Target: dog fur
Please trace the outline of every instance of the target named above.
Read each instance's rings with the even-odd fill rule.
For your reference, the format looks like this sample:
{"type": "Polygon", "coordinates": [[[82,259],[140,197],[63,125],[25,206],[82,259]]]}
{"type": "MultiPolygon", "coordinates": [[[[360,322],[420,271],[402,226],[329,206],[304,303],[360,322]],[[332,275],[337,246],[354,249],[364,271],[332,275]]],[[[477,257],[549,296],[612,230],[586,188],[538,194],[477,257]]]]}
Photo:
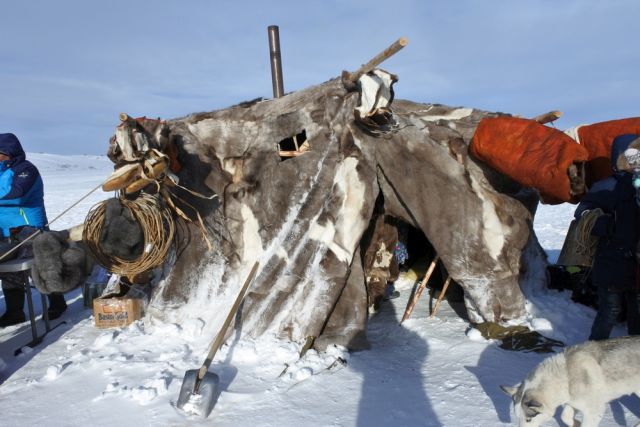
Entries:
{"type": "Polygon", "coordinates": [[[569,426],[594,427],[599,425],[606,408],[606,403],[621,396],[633,393],[640,394],[640,337],[623,337],[602,341],[592,341],[570,347],[542,362],[519,384],[512,387],[501,386],[502,390],[512,397],[519,426],[538,426],[553,417],[557,407],[564,405],[561,420],[569,426]],[[574,418],[576,410],[581,412],[584,417],[581,425],[574,418]]]}

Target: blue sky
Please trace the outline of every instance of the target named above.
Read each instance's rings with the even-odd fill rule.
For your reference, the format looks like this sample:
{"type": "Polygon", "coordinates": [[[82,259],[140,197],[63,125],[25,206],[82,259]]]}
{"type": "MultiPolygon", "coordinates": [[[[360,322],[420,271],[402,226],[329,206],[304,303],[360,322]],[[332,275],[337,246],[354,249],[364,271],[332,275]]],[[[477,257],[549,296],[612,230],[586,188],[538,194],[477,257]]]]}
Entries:
{"type": "Polygon", "coordinates": [[[400,77],[395,87],[397,98],[479,108],[531,116],[559,108],[565,115],[555,124],[562,129],[579,124],[639,115],[640,67],[639,29],[640,2],[633,0],[498,1],[494,0],[418,1],[250,1],[158,0],[154,1],[24,0],[3,3],[0,30],[0,132],[14,132],[29,152],[104,154],[121,110],[135,116],[174,118],[194,112],[224,108],[244,100],[271,96],[267,26],[280,25],[285,91],[298,90],[339,75],[342,69],[353,70],[401,36],[409,38],[409,45],[382,66],[400,77]]]}

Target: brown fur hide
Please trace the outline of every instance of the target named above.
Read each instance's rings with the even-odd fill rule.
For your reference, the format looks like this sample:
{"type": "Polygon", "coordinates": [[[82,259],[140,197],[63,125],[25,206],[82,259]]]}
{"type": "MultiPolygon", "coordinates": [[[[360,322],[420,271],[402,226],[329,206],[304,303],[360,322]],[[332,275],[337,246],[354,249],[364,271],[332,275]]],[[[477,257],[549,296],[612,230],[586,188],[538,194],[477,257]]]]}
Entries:
{"type": "MultiPolygon", "coordinates": [[[[383,132],[373,133],[353,121],[359,94],[347,91],[338,79],[276,99],[249,103],[222,110],[167,121],[169,139],[178,149],[178,161],[184,166],[178,175],[181,184],[195,191],[219,194],[219,200],[206,201],[182,192],[179,196],[200,209],[216,247],[209,253],[192,225],[181,231],[182,249],[165,264],[165,278],[157,288],[149,307],[152,316],[167,321],[181,321],[192,316],[219,323],[252,264],[258,259],[262,265],[242,308],[242,333],[257,337],[268,333],[297,341],[314,335],[317,348],[332,342],[362,349],[367,313],[365,274],[372,274],[367,247],[360,248],[362,238],[373,218],[375,202],[380,194],[384,201],[384,214],[398,218],[423,231],[436,250],[453,279],[463,287],[471,321],[496,321],[517,318],[526,313],[520,285],[526,270],[528,281],[545,280],[532,274],[522,256],[526,243],[539,248],[531,224],[537,199],[534,193],[467,157],[467,147],[480,118],[497,115],[473,109],[395,101],[392,107],[396,123],[383,132]],[[304,131],[310,148],[306,153],[285,160],[279,156],[279,142],[304,131]],[[360,249],[364,254],[364,268],[359,259],[360,249]]],[[[541,251],[531,251],[533,257],[542,258],[541,251]]]]}
{"type": "Polygon", "coordinates": [[[379,215],[372,223],[372,230],[368,230],[361,242],[361,247],[366,248],[364,258],[364,268],[368,297],[368,304],[377,310],[379,307],[385,295],[387,284],[396,281],[399,275],[399,269],[397,261],[393,255],[394,249],[398,240],[398,232],[395,224],[392,218],[379,215]]]}

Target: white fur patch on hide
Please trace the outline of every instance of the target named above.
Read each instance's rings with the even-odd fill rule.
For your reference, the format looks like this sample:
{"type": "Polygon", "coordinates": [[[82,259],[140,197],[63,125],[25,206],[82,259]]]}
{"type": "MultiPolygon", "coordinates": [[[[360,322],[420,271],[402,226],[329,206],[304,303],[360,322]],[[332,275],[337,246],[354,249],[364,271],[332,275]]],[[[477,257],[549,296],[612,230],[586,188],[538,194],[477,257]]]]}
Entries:
{"type": "Polygon", "coordinates": [[[366,186],[360,179],[357,171],[358,159],[352,157],[348,157],[341,163],[336,171],[334,182],[334,186],[344,194],[342,205],[337,215],[338,219],[335,225],[335,237],[330,247],[338,259],[343,262],[350,262],[354,251],[357,246],[360,236],[359,230],[363,230],[366,225],[366,221],[362,215],[362,210],[365,200],[366,186]]]}
{"type": "Polygon", "coordinates": [[[377,114],[380,109],[386,109],[390,103],[391,95],[391,88],[394,82],[390,73],[377,69],[371,74],[365,74],[359,78],[360,90],[360,104],[356,109],[359,113],[361,117],[368,117],[377,114]]]}
{"type": "Polygon", "coordinates": [[[480,199],[482,203],[482,236],[489,255],[497,261],[500,254],[505,244],[505,237],[509,231],[502,223],[496,212],[494,203],[489,199],[486,198],[485,193],[482,188],[473,176],[471,176],[472,188],[480,199]]]}
{"type": "Polygon", "coordinates": [[[310,226],[308,233],[309,238],[323,243],[327,246],[330,246],[331,243],[335,234],[335,227],[333,223],[328,223],[324,225],[321,225],[314,221],[310,226]]]}
{"type": "Polygon", "coordinates": [[[310,227],[308,236],[311,239],[321,242],[333,252],[340,261],[351,260],[351,253],[347,250],[334,242],[334,238],[336,235],[336,227],[332,222],[325,225],[321,225],[316,222],[313,222],[310,227]]]}
{"type": "Polygon", "coordinates": [[[199,120],[197,123],[189,123],[187,126],[189,131],[199,140],[205,140],[213,135],[217,135],[224,136],[224,126],[222,126],[223,122],[218,120],[210,119],[199,120]]]}
{"type": "Polygon", "coordinates": [[[232,158],[226,158],[222,160],[222,169],[227,172],[232,176],[236,175],[237,164],[236,159],[232,158]]]}
{"type": "Polygon", "coordinates": [[[451,111],[447,114],[441,115],[420,115],[420,119],[424,121],[433,121],[444,120],[453,121],[462,119],[462,118],[470,116],[473,112],[473,108],[459,108],[451,111]]]}
{"type": "Polygon", "coordinates": [[[372,268],[388,268],[391,264],[392,256],[393,258],[393,253],[387,249],[385,243],[381,242],[379,247],[376,252],[376,256],[372,268]]]}
{"type": "MultiPolygon", "coordinates": [[[[189,131],[200,141],[210,141],[214,143],[216,156],[220,158],[233,157],[243,157],[246,153],[248,147],[258,133],[258,126],[253,122],[237,122],[215,119],[204,119],[194,124],[190,122],[187,126],[189,131]],[[239,134],[247,137],[239,141],[235,138],[239,134]],[[239,143],[227,143],[231,138],[239,143]]],[[[188,143],[184,147],[191,155],[193,150],[189,150],[188,143]]]]}
{"type": "Polygon", "coordinates": [[[242,259],[247,262],[251,262],[259,259],[263,251],[261,238],[258,231],[259,229],[259,224],[255,216],[249,207],[243,204],[241,208],[241,213],[243,220],[243,230],[242,234],[243,248],[242,259]]]}
{"type": "Polygon", "coordinates": [[[287,253],[285,249],[281,246],[277,249],[276,254],[277,256],[282,259],[288,262],[289,258],[287,253]]]}

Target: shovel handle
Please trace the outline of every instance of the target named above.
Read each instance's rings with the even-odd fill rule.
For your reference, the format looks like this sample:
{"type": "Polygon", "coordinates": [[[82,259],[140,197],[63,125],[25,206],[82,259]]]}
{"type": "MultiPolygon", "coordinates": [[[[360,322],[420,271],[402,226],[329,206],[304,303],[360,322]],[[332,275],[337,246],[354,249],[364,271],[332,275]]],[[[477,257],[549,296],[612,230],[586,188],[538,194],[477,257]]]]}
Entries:
{"type": "Polygon", "coordinates": [[[204,377],[217,351],[220,347],[222,345],[225,334],[243,299],[245,294],[257,271],[260,262],[255,262],[244,284],[223,324],[214,341],[205,361],[199,371],[197,379],[199,382],[204,377]]]}

